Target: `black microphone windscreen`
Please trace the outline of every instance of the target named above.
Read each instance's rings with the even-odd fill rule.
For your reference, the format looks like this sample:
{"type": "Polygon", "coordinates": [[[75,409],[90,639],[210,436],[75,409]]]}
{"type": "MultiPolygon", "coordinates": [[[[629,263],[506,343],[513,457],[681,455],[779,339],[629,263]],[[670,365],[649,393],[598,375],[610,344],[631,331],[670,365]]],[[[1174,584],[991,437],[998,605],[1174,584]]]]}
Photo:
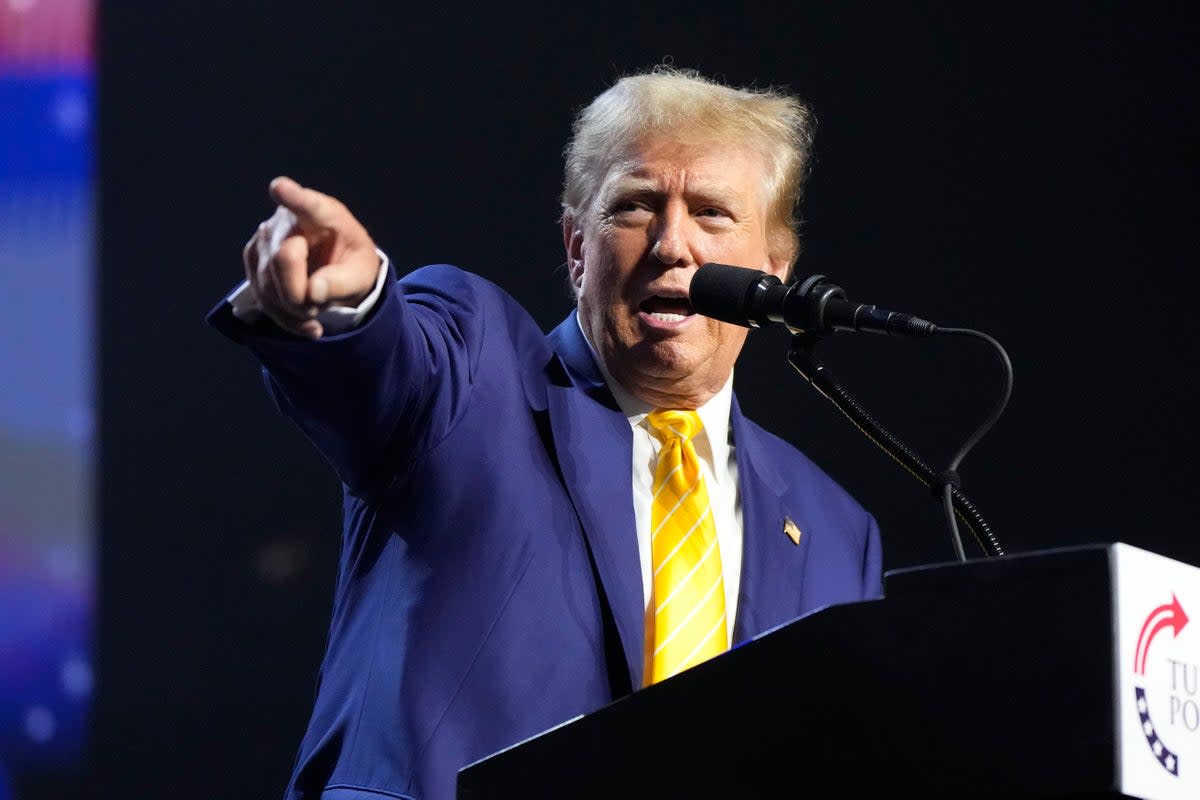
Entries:
{"type": "Polygon", "coordinates": [[[698,269],[690,284],[690,298],[693,309],[698,313],[722,321],[749,327],[752,314],[751,300],[760,281],[770,275],[762,271],[749,268],[712,263],[706,263],[698,269]]]}

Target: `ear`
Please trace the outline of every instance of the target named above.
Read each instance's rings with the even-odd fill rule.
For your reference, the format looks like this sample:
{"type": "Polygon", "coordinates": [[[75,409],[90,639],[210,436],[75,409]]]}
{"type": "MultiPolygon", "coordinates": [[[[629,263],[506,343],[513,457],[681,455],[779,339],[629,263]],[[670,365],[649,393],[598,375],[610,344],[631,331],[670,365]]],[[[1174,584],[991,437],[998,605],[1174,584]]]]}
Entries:
{"type": "Polygon", "coordinates": [[[768,272],[781,280],[781,281],[786,282],[791,269],[793,259],[781,256],[768,256],[768,272]]]}
{"type": "Polygon", "coordinates": [[[571,217],[564,216],[562,222],[562,233],[570,279],[577,295],[580,291],[584,272],[583,246],[584,238],[582,230],[571,217]]]}

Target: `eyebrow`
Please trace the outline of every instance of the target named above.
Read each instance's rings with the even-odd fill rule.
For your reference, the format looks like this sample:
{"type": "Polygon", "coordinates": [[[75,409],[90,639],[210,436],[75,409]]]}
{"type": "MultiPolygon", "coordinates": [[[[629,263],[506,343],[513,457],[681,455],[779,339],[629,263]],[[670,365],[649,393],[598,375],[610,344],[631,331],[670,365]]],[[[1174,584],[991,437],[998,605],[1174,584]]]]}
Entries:
{"type": "MultiPolygon", "coordinates": [[[[616,195],[626,196],[630,195],[659,196],[666,194],[659,182],[653,179],[628,173],[613,179],[605,193],[610,198],[616,195]]],[[[702,202],[731,207],[739,206],[734,192],[721,186],[719,182],[699,178],[689,184],[684,196],[702,202]]]]}

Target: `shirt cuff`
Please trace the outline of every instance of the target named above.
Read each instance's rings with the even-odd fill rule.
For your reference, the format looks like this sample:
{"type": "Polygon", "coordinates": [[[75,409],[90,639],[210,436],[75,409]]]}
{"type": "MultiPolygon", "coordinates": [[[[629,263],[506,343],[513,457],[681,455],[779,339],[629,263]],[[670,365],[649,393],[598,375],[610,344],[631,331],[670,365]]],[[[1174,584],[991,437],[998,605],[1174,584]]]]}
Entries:
{"type": "MultiPolygon", "coordinates": [[[[388,271],[389,263],[386,254],[377,249],[381,264],[372,292],[356,307],[332,305],[320,312],[316,318],[321,324],[326,335],[332,335],[348,331],[358,326],[369,313],[380,298],[388,271]]],[[[261,318],[263,314],[259,301],[248,281],[244,281],[226,297],[235,318],[248,324],[252,324],[261,318]]]]}

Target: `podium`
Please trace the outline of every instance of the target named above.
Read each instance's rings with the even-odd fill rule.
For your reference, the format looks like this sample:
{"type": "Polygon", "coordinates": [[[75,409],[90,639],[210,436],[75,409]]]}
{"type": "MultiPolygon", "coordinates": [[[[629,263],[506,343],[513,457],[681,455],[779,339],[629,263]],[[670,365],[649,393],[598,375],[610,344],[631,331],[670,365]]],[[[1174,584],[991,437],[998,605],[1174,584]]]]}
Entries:
{"type": "Polygon", "coordinates": [[[1120,542],[1056,549],[887,572],[883,599],[825,607],[778,627],[702,664],[466,766],[458,775],[458,800],[505,798],[709,798],[906,796],[983,797],[1128,797],[1146,800],[1200,799],[1200,623],[1188,625],[1188,613],[1200,614],[1200,569],[1120,542]],[[664,765],[689,764],[673,773],[664,765]]]}

